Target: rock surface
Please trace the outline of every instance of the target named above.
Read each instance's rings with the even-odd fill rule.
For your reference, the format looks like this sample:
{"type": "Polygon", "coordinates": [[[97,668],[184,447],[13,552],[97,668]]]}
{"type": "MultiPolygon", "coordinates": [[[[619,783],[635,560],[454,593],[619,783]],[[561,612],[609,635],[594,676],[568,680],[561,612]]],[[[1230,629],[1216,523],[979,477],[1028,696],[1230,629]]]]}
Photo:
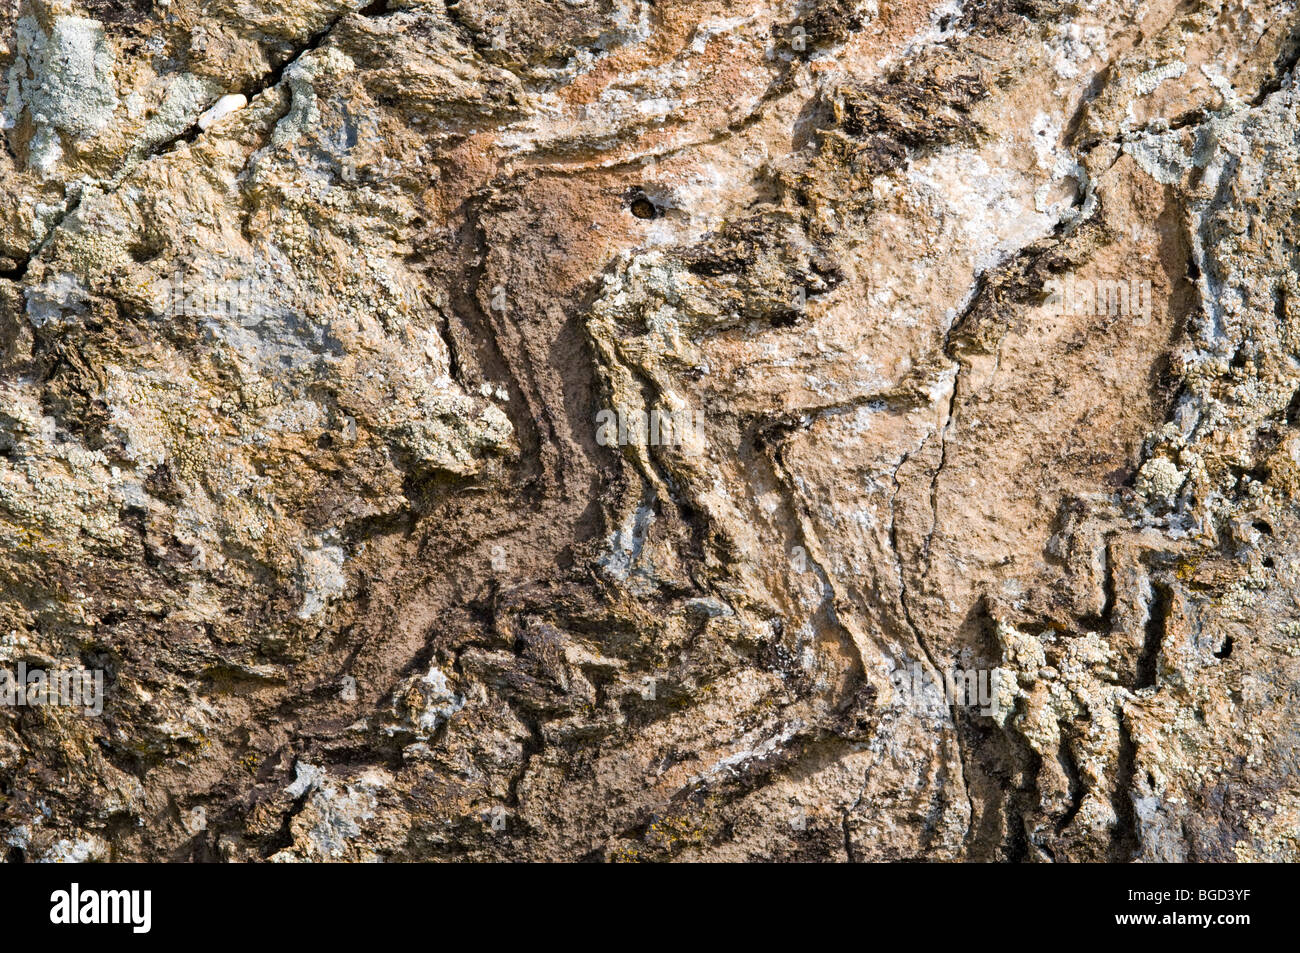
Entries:
{"type": "Polygon", "coordinates": [[[1299,14],[1287,2],[721,0],[21,0],[0,14],[0,665],[102,671],[102,714],[49,705],[0,707],[0,839],[10,860],[1300,860],[1300,509],[1300,163],[1299,14]]]}

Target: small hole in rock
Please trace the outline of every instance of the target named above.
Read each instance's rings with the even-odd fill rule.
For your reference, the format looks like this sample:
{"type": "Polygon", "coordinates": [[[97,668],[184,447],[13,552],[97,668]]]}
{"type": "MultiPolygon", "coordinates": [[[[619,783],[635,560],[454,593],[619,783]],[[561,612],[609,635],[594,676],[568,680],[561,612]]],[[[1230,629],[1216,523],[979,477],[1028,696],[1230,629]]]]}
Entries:
{"type": "Polygon", "coordinates": [[[643,196],[639,196],[631,202],[630,209],[633,215],[640,219],[654,219],[658,214],[658,209],[649,199],[643,196]]]}

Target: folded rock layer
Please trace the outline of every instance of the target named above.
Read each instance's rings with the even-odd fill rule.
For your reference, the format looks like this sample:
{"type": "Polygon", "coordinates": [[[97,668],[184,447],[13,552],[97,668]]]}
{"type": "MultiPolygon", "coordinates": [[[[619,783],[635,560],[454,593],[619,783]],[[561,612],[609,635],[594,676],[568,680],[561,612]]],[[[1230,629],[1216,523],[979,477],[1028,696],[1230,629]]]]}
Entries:
{"type": "Polygon", "coordinates": [[[1300,661],[1300,302],[1296,224],[1300,219],[1300,19],[1282,2],[723,0],[23,0],[0,11],[0,668],[99,673],[99,709],[0,695],[0,847],[10,860],[661,860],[1264,861],[1300,859],[1297,706],[1300,661]]]}

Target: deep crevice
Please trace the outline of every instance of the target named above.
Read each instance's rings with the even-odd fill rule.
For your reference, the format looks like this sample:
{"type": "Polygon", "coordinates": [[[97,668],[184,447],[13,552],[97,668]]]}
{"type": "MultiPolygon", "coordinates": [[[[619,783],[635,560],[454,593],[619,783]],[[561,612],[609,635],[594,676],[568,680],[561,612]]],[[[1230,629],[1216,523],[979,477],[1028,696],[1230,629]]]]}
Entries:
{"type": "Polygon", "coordinates": [[[1112,807],[1118,822],[1112,833],[1110,855],[1111,862],[1129,862],[1136,858],[1141,849],[1139,822],[1131,793],[1134,788],[1137,770],[1137,747],[1126,718],[1121,710],[1118,715],[1119,729],[1119,747],[1116,780],[1111,797],[1112,807]]]}
{"type": "Polygon", "coordinates": [[[1078,814],[1081,809],[1087,789],[1083,782],[1078,762],[1068,742],[1062,742],[1058,752],[1058,759],[1068,780],[1069,786],[1070,805],[1065,813],[1056,824],[1056,831],[1058,835],[1065,830],[1078,814]]]}
{"type": "Polygon", "coordinates": [[[1154,687],[1157,679],[1157,664],[1173,603],[1173,592],[1170,586],[1164,583],[1154,583],[1146,621],[1143,646],[1137,662],[1135,689],[1154,687]]]}

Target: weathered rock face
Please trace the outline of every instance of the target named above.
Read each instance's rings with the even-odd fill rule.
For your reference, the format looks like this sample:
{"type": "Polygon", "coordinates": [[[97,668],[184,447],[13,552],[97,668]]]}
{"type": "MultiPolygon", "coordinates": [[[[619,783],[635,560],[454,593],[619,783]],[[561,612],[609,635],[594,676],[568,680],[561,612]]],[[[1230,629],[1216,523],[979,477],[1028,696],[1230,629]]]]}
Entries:
{"type": "Polygon", "coordinates": [[[1292,3],[1140,3],[641,0],[22,0],[0,12],[0,668],[103,673],[102,711],[51,703],[0,705],[0,832],[10,859],[1299,860],[1300,495],[1300,94],[1291,78],[1300,42],[1292,3]]]}

